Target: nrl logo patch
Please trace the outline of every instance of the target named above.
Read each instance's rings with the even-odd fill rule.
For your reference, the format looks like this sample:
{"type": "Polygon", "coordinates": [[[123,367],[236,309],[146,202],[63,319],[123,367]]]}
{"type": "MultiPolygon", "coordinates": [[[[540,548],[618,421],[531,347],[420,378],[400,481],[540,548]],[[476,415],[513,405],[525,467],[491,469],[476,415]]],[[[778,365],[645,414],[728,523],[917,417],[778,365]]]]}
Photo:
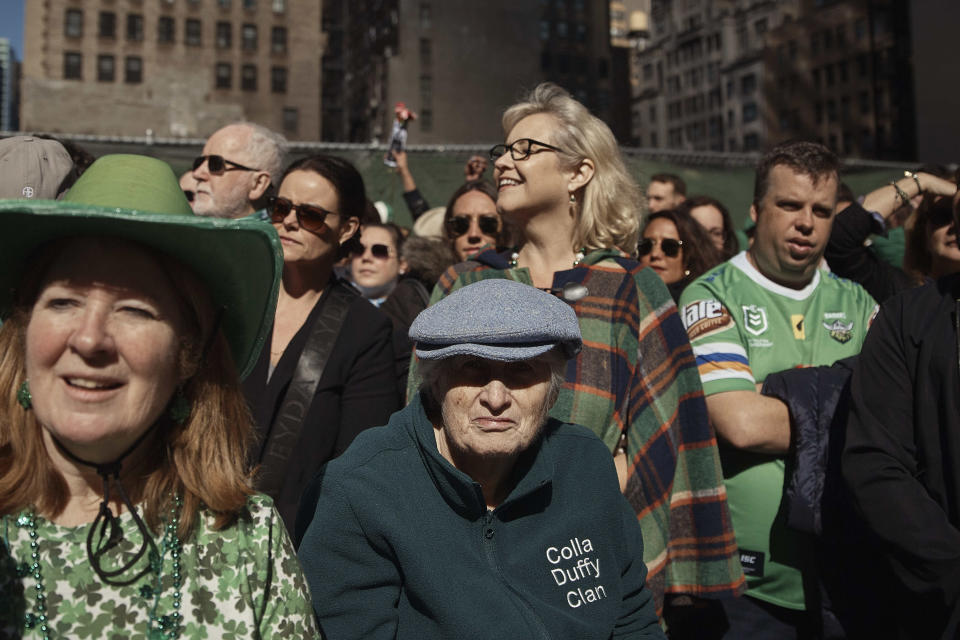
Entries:
{"type": "Polygon", "coordinates": [[[756,305],[742,305],[742,309],[744,314],[744,321],[746,330],[752,334],[758,336],[764,333],[768,327],[768,322],[765,307],[761,307],[756,305]]]}
{"type": "Polygon", "coordinates": [[[843,344],[851,340],[852,336],[853,322],[845,323],[840,319],[837,319],[831,323],[823,322],[823,325],[829,332],[830,337],[843,344]]]}

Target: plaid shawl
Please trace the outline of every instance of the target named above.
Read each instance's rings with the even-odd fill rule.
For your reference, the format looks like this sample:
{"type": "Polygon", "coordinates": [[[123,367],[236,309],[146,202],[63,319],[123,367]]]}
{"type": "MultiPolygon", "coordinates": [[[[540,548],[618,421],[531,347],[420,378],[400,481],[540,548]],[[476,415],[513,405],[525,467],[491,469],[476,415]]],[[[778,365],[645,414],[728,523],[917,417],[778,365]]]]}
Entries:
{"type": "MultiPolygon", "coordinates": [[[[553,286],[558,289],[571,282],[586,285],[589,295],[572,304],[580,322],[584,348],[568,365],[566,382],[551,413],[554,418],[590,427],[613,451],[622,431],[627,433],[629,472],[625,495],[637,513],[643,531],[644,559],[649,571],[647,584],[655,596],[658,612],[662,610],[664,593],[716,598],[735,596],[744,591],[744,581],[727,504],[716,440],[708,419],[700,380],[686,332],[666,287],[655,273],[609,249],[590,252],[578,267],[555,274],[553,286]]],[[[456,289],[486,278],[507,278],[532,285],[527,268],[509,268],[506,255],[488,251],[471,261],[452,266],[440,279],[432,295],[431,304],[456,289]]],[[[415,372],[412,368],[410,379],[414,389],[415,372]]]]}

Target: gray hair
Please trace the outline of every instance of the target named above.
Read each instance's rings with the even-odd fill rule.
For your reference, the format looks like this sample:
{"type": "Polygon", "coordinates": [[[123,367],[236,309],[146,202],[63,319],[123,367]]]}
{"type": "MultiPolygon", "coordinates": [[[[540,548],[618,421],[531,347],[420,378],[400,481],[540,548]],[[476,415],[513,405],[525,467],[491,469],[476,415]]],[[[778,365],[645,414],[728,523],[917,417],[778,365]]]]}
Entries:
{"type": "Polygon", "coordinates": [[[250,156],[257,163],[257,168],[269,172],[272,185],[278,186],[284,168],[286,148],[288,143],[284,136],[256,123],[248,122],[235,123],[248,129],[250,133],[247,149],[250,156]]]}

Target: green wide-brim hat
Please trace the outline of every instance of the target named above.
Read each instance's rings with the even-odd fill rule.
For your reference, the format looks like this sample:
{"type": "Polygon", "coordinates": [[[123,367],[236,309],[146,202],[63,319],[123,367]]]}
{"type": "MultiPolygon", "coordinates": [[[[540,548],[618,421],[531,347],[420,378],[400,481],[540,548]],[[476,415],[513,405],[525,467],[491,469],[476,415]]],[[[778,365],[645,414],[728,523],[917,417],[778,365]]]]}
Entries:
{"type": "Polygon", "coordinates": [[[194,215],[170,166],[158,159],[135,155],[107,155],[94,162],[60,201],[0,200],[0,239],[0,317],[6,319],[12,311],[14,296],[29,257],[44,244],[62,238],[89,236],[115,237],[136,242],[167,254],[189,268],[206,286],[215,307],[222,310],[221,323],[241,379],[250,372],[267,340],[274,316],[282,265],[282,249],[276,232],[270,223],[252,219],[223,219],[194,215]]]}

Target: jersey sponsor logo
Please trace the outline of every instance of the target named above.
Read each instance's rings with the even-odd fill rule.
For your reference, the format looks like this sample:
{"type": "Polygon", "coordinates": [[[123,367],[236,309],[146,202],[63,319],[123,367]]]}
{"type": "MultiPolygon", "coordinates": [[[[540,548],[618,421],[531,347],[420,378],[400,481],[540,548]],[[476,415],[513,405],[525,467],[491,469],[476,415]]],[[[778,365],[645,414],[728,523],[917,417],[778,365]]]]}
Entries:
{"type": "Polygon", "coordinates": [[[732,327],[734,323],[732,317],[724,306],[717,300],[703,300],[691,303],[684,307],[683,316],[683,321],[688,333],[688,337],[692,341],[698,338],[708,336],[732,327]]]}
{"type": "Polygon", "coordinates": [[[855,322],[844,323],[841,319],[836,319],[832,323],[822,322],[824,328],[828,330],[830,337],[843,344],[844,344],[852,339],[852,330],[855,322]]]}
{"type": "Polygon", "coordinates": [[[793,333],[796,340],[805,340],[804,316],[801,314],[795,314],[791,316],[790,322],[793,329],[793,333]]]}
{"type": "Polygon", "coordinates": [[[768,328],[767,314],[765,308],[757,305],[742,305],[745,327],[748,332],[754,335],[758,336],[764,333],[768,328]]]}

